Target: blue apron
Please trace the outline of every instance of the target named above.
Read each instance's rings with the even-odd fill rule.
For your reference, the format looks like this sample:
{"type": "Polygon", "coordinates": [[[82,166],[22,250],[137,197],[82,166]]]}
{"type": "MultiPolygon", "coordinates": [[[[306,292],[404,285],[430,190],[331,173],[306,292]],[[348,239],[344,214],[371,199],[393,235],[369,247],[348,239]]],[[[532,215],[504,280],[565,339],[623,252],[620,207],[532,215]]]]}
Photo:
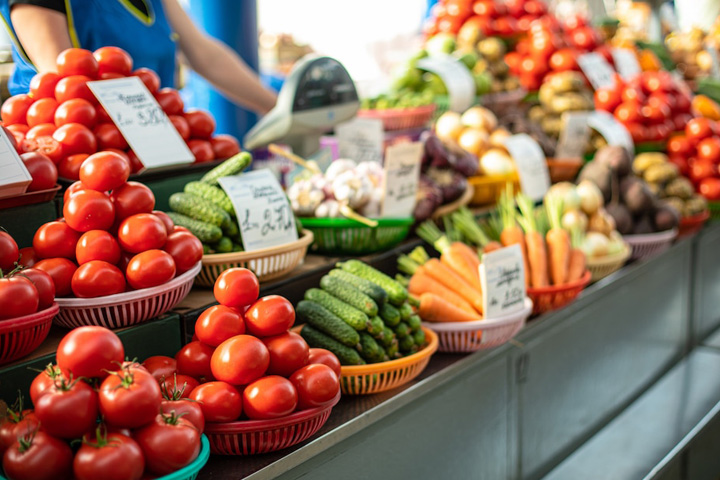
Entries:
{"type": "MultiPolygon", "coordinates": [[[[167,86],[171,87],[175,85],[176,49],[172,31],[168,23],[160,0],[146,0],[148,11],[147,17],[126,0],[65,0],[70,38],[73,46],[93,51],[104,46],[117,46],[127,51],[133,59],[133,68],[146,67],[158,73],[163,87],[167,86]]],[[[10,23],[8,0],[0,0],[0,15],[13,41],[12,56],[15,63],[15,68],[9,82],[9,90],[12,95],[28,92],[30,80],[38,72],[25,54],[10,23]]]]}

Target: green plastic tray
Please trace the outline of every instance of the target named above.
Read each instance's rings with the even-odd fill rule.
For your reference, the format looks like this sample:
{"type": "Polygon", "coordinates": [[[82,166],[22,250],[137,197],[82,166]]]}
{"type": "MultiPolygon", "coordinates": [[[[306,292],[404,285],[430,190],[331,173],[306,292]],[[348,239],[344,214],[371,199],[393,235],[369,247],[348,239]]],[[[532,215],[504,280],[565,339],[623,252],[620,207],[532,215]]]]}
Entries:
{"type": "Polygon", "coordinates": [[[708,207],[710,211],[710,221],[714,221],[715,222],[720,221],[720,201],[708,201],[708,207]]]}
{"type": "Polygon", "coordinates": [[[343,218],[301,218],[302,227],[313,231],[314,239],[312,249],[318,253],[342,255],[362,255],[389,249],[401,242],[406,238],[414,221],[412,217],[406,218],[395,218],[377,219],[378,227],[369,227],[354,220],[343,218]]]}

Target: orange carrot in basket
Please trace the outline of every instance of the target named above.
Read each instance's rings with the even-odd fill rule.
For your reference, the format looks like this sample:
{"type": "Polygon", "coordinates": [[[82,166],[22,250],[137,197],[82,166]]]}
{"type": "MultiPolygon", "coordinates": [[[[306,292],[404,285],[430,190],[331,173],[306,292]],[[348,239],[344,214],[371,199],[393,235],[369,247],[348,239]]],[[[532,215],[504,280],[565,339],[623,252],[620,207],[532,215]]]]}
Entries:
{"type": "Polygon", "coordinates": [[[482,297],[481,293],[475,289],[469,284],[458,274],[453,270],[442,263],[438,259],[434,258],[429,260],[424,266],[425,272],[437,281],[441,283],[450,289],[456,292],[475,308],[478,313],[483,313],[482,297]]]}
{"type": "Polygon", "coordinates": [[[460,275],[471,285],[481,293],[481,288],[479,274],[479,270],[480,260],[476,252],[471,248],[460,242],[453,242],[450,247],[441,255],[441,261],[460,275]]]}
{"type": "Polygon", "coordinates": [[[526,270],[526,278],[530,276],[530,285],[533,287],[543,287],[549,285],[548,276],[548,266],[547,251],[544,237],[537,229],[534,213],[534,206],[532,200],[528,197],[522,194],[518,194],[516,200],[522,214],[519,219],[525,231],[525,241],[527,249],[527,253],[529,273],[526,270]]]}
{"type": "Polygon", "coordinates": [[[577,282],[584,274],[586,270],[586,257],[584,252],[579,247],[582,241],[582,234],[579,229],[575,228],[571,233],[571,243],[573,247],[570,254],[567,283],[577,282]]]}
{"type": "MultiPolygon", "coordinates": [[[[490,241],[490,242],[486,244],[483,248],[483,253],[489,253],[498,250],[504,246],[500,243],[496,241],[490,241]]],[[[524,243],[523,241],[523,245],[524,247],[524,243]]]]}
{"type": "Polygon", "coordinates": [[[545,206],[550,224],[550,228],[546,235],[547,246],[550,269],[550,276],[553,285],[562,285],[567,283],[569,271],[571,252],[571,242],[569,233],[562,227],[561,220],[563,206],[562,201],[558,196],[550,195],[545,200],[545,206]]]}
{"type": "Polygon", "coordinates": [[[464,322],[481,320],[481,316],[475,314],[471,314],[457,307],[438,295],[431,293],[425,293],[420,296],[420,305],[418,312],[422,320],[429,322],[464,322]]]}
{"type": "Polygon", "coordinates": [[[504,247],[516,244],[520,246],[523,258],[525,273],[526,271],[525,280],[526,286],[530,285],[530,270],[528,260],[528,255],[525,238],[523,231],[517,224],[516,217],[515,203],[512,196],[513,187],[508,183],[505,190],[498,200],[497,204],[502,226],[502,230],[500,234],[500,243],[504,247]]]}
{"type": "Polygon", "coordinates": [[[416,297],[418,297],[425,293],[433,293],[440,296],[450,303],[473,315],[477,313],[470,303],[458,294],[433,278],[426,273],[424,267],[420,266],[410,279],[408,289],[409,293],[416,297]]]}

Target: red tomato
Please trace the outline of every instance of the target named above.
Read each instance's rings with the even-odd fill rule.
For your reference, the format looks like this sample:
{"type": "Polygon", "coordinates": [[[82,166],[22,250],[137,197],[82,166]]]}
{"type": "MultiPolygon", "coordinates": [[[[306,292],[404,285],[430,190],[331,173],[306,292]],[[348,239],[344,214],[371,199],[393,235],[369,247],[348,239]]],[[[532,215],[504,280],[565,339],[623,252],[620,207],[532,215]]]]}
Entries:
{"type": "Polygon", "coordinates": [[[578,66],[576,59],[577,53],[571,49],[561,49],[551,54],[549,61],[551,69],[555,71],[562,71],[577,70],[578,66]]]}
{"type": "Polygon", "coordinates": [[[83,234],[77,242],[75,254],[78,264],[81,265],[94,260],[101,260],[113,264],[117,264],[120,259],[121,252],[118,244],[115,238],[107,232],[102,230],[91,230],[83,234]]]}
{"type": "Polygon", "coordinates": [[[674,95],[671,95],[661,91],[657,91],[650,94],[647,98],[647,104],[653,106],[664,105],[670,108],[671,112],[675,110],[676,98],[674,95]]]}
{"type": "Polygon", "coordinates": [[[79,180],[79,172],[83,162],[89,157],[89,154],[74,154],[76,155],[71,155],[64,158],[58,163],[58,170],[59,176],[71,180],[79,180]]]}
{"type": "Polygon", "coordinates": [[[490,0],[478,0],[473,3],[472,10],[474,14],[484,17],[497,17],[497,8],[498,4],[490,0]]]}
{"type": "Polygon", "coordinates": [[[25,268],[14,275],[23,277],[31,281],[38,293],[39,304],[38,305],[38,311],[43,310],[49,307],[54,303],[55,293],[55,288],[53,280],[51,276],[43,270],[32,268],[25,268]]]}
{"type": "Polygon", "coordinates": [[[298,395],[298,409],[305,409],[323,406],[331,403],[340,391],[339,378],[332,368],[322,364],[310,364],[294,372],[290,377],[290,381],[296,388],[298,395]]]}
{"type": "Polygon", "coordinates": [[[55,165],[59,164],[64,157],[62,147],[62,145],[50,136],[40,136],[33,139],[25,139],[23,142],[22,147],[25,153],[34,152],[40,153],[49,159],[55,165]]]}
{"type": "Polygon", "coordinates": [[[163,249],[170,254],[174,261],[178,275],[189,270],[201,260],[203,255],[203,250],[202,243],[192,233],[186,232],[175,232],[169,234],[163,249]]]}
{"type": "Polygon", "coordinates": [[[123,345],[119,337],[109,329],[97,326],[83,326],[72,330],[64,336],[57,348],[57,364],[60,369],[71,372],[75,378],[79,377],[92,378],[96,377],[103,378],[107,376],[109,371],[116,371],[124,359],[125,354],[123,345]]]}
{"type": "Polygon", "coordinates": [[[309,360],[309,347],[303,338],[299,335],[293,332],[288,332],[274,336],[261,339],[268,349],[270,356],[270,361],[267,373],[270,375],[279,375],[284,377],[288,377],[294,372],[308,364],[309,360]]]}
{"type": "Polygon", "coordinates": [[[97,394],[88,384],[81,380],[75,380],[68,382],[64,380],[60,380],[46,389],[40,396],[35,404],[35,413],[40,421],[44,431],[53,436],[66,439],[78,438],[95,428],[98,411],[98,401],[97,394]]]}
{"type": "Polygon", "coordinates": [[[48,364],[45,369],[36,376],[33,380],[30,387],[30,397],[34,405],[36,403],[38,398],[51,386],[57,381],[59,381],[63,379],[67,381],[69,378],[68,372],[61,369],[56,365],[48,364]]]}
{"type": "Polygon", "coordinates": [[[671,133],[671,129],[666,125],[662,123],[658,124],[650,125],[647,128],[647,140],[652,141],[663,141],[667,139],[671,133]]]}
{"type": "Polygon", "coordinates": [[[73,461],[74,479],[79,480],[93,480],[101,478],[108,480],[120,479],[135,480],[142,478],[145,465],[143,453],[137,442],[128,436],[118,433],[110,433],[92,442],[83,442],[76,454],[73,461]]]}
{"type": "Polygon", "coordinates": [[[648,140],[648,132],[646,127],[642,124],[633,122],[634,123],[626,123],[624,124],[631,136],[635,144],[644,142],[648,140]]]}
{"type": "Polygon", "coordinates": [[[65,77],[72,75],[87,75],[88,77],[95,78],[98,72],[98,62],[93,56],[92,52],[88,50],[77,48],[70,48],[61,52],[58,56],[56,62],[59,75],[65,77]]]}
{"type": "Polygon", "coordinates": [[[637,108],[637,104],[644,104],[646,101],[646,97],[642,89],[638,86],[634,86],[628,85],[622,90],[621,97],[623,102],[630,104],[635,104],[635,108],[637,108]]]}
{"type": "Polygon", "coordinates": [[[720,160],[720,138],[714,136],[701,140],[697,145],[697,157],[701,160],[708,160],[717,164],[720,160]]]}
{"type": "Polygon", "coordinates": [[[698,183],[707,178],[715,176],[717,170],[715,165],[711,162],[707,160],[697,160],[690,163],[690,178],[693,182],[698,183]]]}
{"type": "Polygon", "coordinates": [[[690,173],[690,167],[687,159],[683,156],[671,155],[669,158],[669,162],[675,164],[678,168],[680,175],[688,177],[690,173]]]}
{"type": "Polygon", "coordinates": [[[103,150],[107,152],[112,152],[117,154],[124,158],[131,166],[132,168],[132,162],[131,164],[130,159],[126,151],[114,148],[104,148],[103,150]]]}
{"type": "MultiPolygon", "coordinates": [[[[41,259],[36,255],[35,250],[31,247],[25,247],[19,250],[19,254],[18,263],[26,267],[31,267],[41,259]]],[[[0,267],[1,268],[5,269],[4,267],[0,267]]]]}
{"type": "Polygon", "coordinates": [[[183,116],[179,115],[169,115],[168,117],[175,128],[183,139],[183,140],[188,141],[190,137],[190,127],[187,120],[183,116]]]}
{"type": "Polygon", "coordinates": [[[700,181],[698,188],[699,193],[707,199],[711,201],[716,201],[720,200],[720,178],[705,178],[700,181]]]}
{"type": "Polygon", "coordinates": [[[73,75],[61,79],[56,85],[55,90],[55,98],[59,104],[74,98],[82,98],[93,104],[97,103],[96,97],[93,94],[86,83],[92,79],[84,75],[73,75]]]}
{"type": "Polygon", "coordinates": [[[56,185],[58,177],[58,170],[54,163],[46,156],[36,152],[22,153],[21,157],[25,166],[32,177],[32,182],[27,186],[27,191],[31,192],[51,189],[56,185]]]}
{"type": "Polygon", "coordinates": [[[184,104],[178,91],[172,88],[166,87],[157,91],[155,95],[157,100],[164,112],[168,115],[182,115],[184,107],[184,104]]]}
{"type": "Polygon", "coordinates": [[[181,416],[188,421],[201,433],[204,431],[205,421],[203,414],[202,409],[199,403],[185,399],[178,399],[176,400],[163,400],[160,409],[162,414],[169,415],[173,414],[176,416],[181,416]]]}
{"type": "Polygon", "coordinates": [[[675,98],[676,98],[676,107],[674,111],[684,113],[690,113],[691,107],[691,102],[690,98],[686,95],[682,93],[678,93],[675,98]]]}
{"type": "Polygon", "coordinates": [[[11,408],[8,408],[8,414],[0,425],[0,456],[19,439],[25,436],[31,435],[35,431],[39,430],[39,421],[34,413],[29,413],[25,414],[21,411],[11,411],[11,408]]]}
{"type": "Polygon", "coordinates": [[[102,105],[98,104],[95,105],[97,116],[97,122],[98,124],[107,123],[112,123],[113,121],[109,114],[107,112],[102,105]]]}
{"type": "Polygon", "coordinates": [[[261,337],[277,335],[285,332],[294,325],[295,317],[295,312],[291,303],[283,297],[276,295],[269,295],[259,299],[249,308],[245,314],[246,324],[247,330],[254,335],[261,337]]]}
{"type": "Polygon", "coordinates": [[[32,314],[37,312],[39,303],[39,294],[33,283],[27,278],[20,276],[13,276],[0,278],[0,304],[3,308],[0,311],[0,319],[10,319],[32,314]]]}
{"type": "Polygon", "coordinates": [[[212,137],[210,141],[213,149],[215,159],[227,159],[240,152],[241,150],[239,143],[232,135],[220,134],[212,137]]]}
{"type": "Polygon", "coordinates": [[[55,123],[43,123],[34,126],[27,131],[25,138],[30,139],[36,139],[42,136],[52,136],[56,129],[55,123]]]}
{"type": "Polygon", "coordinates": [[[127,142],[124,138],[119,129],[113,123],[102,123],[97,125],[93,131],[94,134],[97,138],[98,149],[103,150],[110,148],[116,148],[114,149],[124,150],[128,148],[127,142]]]}
{"type": "Polygon", "coordinates": [[[132,76],[138,76],[143,82],[150,92],[151,94],[155,94],[158,90],[160,86],[160,81],[159,77],[156,72],[148,68],[141,67],[132,72],[132,76]]]}
{"type": "Polygon", "coordinates": [[[637,104],[632,102],[622,102],[614,111],[614,115],[620,122],[624,124],[638,122],[642,121],[643,119],[637,104]]]}
{"type": "Polygon", "coordinates": [[[544,75],[547,71],[547,67],[543,60],[537,57],[531,56],[527,56],[520,62],[519,69],[521,74],[525,74],[529,75],[540,76],[544,75]]]}
{"type": "Polygon", "coordinates": [[[33,99],[28,94],[18,94],[7,99],[0,108],[0,116],[4,125],[7,126],[15,124],[25,124],[27,113],[33,103],[33,99]]]}
{"type": "Polygon", "coordinates": [[[103,73],[110,72],[117,73],[123,76],[127,76],[131,74],[133,64],[131,56],[124,50],[118,47],[110,46],[106,46],[98,49],[93,52],[93,56],[97,62],[98,66],[98,72],[101,76],[103,73]]]}
{"type": "Polygon", "coordinates": [[[26,115],[26,122],[29,127],[33,127],[39,124],[53,122],[55,113],[58,107],[58,102],[53,98],[43,98],[34,102],[28,109],[26,115]]]}
{"type": "Polygon", "coordinates": [[[673,89],[673,80],[666,72],[658,71],[646,71],[639,77],[642,83],[643,89],[649,92],[670,91],[673,89]]]}
{"type": "Polygon", "coordinates": [[[52,480],[70,478],[72,474],[73,453],[67,443],[52,436],[43,431],[39,431],[33,435],[26,436],[27,443],[21,445],[20,441],[16,441],[3,456],[3,469],[6,476],[14,480],[52,480]]]}
{"type": "Polygon", "coordinates": [[[114,219],[114,208],[113,204],[108,196],[102,192],[91,190],[84,190],[77,192],[70,197],[63,208],[63,213],[66,223],[72,228],[80,232],[86,232],[90,230],[107,230],[113,225],[114,219]]]}
{"type": "Polygon", "coordinates": [[[167,239],[167,231],[162,221],[152,214],[146,213],[140,213],[128,217],[122,221],[118,230],[118,239],[123,250],[133,253],[138,253],[152,249],[162,249],[167,239]]]}
{"type": "Polygon", "coordinates": [[[187,121],[190,127],[191,137],[202,139],[209,139],[214,131],[216,126],[214,118],[208,112],[197,109],[191,109],[184,113],[184,117],[187,121]]]}
{"type": "Polygon", "coordinates": [[[72,229],[66,222],[54,221],[43,224],[36,232],[33,238],[33,247],[36,255],[40,258],[48,258],[59,257],[71,259],[75,258],[76,245],[79,239],[81,234],[72,229]]]}
{"type": "Polygon", "coordinates": [[[151,249],[139,253],[132,258],[129,263],[126,270],[127,280],[131,287],[137,289],[148,288],[164,284],[171,280],[175,275],[175,264],[172,256],[163,250],[151,249]]]}
{"type": "MultiPolygon", "coordinates": [[[[97,115],[95,107],[89,102],[81,98],[76,98],[65,101],[58,106],[54,113],[54,124],[59,127],[66,124],[73,123],[81,124],[89,128],[93,128],[97,120],[97,115]]],[[[44,123],[44,120],[36,123],[44,123]]]]}
{"type": "Polygon", "coordinates": [[[215,348],[197,341],[193,341],[185,345],[176,353],[175,358],[177,365],[178,374],[186,375],[200,380],[205,379],[212,379],[211,360],[215,348]]]}
{"type": "Polygon", "coordinates": [[[530,15],[535,15],[533,16],[539,17],[547,13],[547,7],[542,1],[534,0],[528,0],[524,2],[523,8],[526,13],[530,15]]]}
{"type": "Polygon", "coordinates": [[[331,368],[338,378],[340,378],[341,372],[341,364],[335,355],[328,350],[320,348],[310,348],[309,353],[308,364],[323,364],[331,368]]]}
{"type": "Polygon", "coordinates": [[[7,127],[4,126],[2,127],[6,134],[14,149],[19,153],[23,153],[23,149],[21,147],[22,142],[26,139],[26,135],[29,131],[28,125],[20,124],[14,124],[7,127]]]}
{"type": "Polygon", "coordinates": [[[690,120],[692,120],[693,116],[687,113],[685,114],[678,114],[674,115],[673,119],[674,127],[674,131],[684,132],[685,127],[690,120]]]}
{"type": "Polygon", "coordinates": [[[71,155],[83,153],[91,154],[96,152],[97,148],[97,141],[92,131],[85,126],[77,123],[69,123],[59,127],[53,134],[53,138],[61,144],[65,155],[71,155]]]}
{"type": "Polygon", "coordinates": [[[443,32],[447,33],[456,34],[459,30],[463,22],[460,17],[454,17],[450,15],[438,18],[437,25],[439,32],[443,32]]]}
{"type": "Polygon", "coordinates": [[[167,378],[171,378],[177,371],[177,363],[174,358],[165,356],[150,356],[141,364],[158,382],[162,382],[167,378]]]}
{"type": "MultiPolygon", "coordinates": [[[[173,232],[175,226],[173,220],[164,212],[158,210],[154,210],[150,212],[160,219],[164,224],[167,230],[168,236],[173,232]]],[[[176,261],[176,266],[180,267],[177,264],[177,258],[176,261]]],[[[165,251],[168,251],[167,247],[165,251]]]]}
{"type": "Polygon", "coordinates": [[[221,343],[214,351],[211,360],[211,368],[213,376],[218,380],[227,382],[233,385],[245,385],[264,375],[269,365],[269,353],[267,347],[256,337],[249,335],[238,335],[221,343]]]}
{"type": "Polygon", "coordinates": [[[191,376],[175,373],[164,379],[164,381],[160,383],[164,396],[171,399],[188,398],[193,390],[200,385],[199,381],[192,377],[191,376]]]}
{"type": "Polygon", "coordinates": [[[578,48],[585,51],[592,51],[598,46],[598,37],[592,27],[585,26],[583,27],[579,27],[572,31],[569,36],[572,44],[578,48]]]}
{"type": "Polygon", "coordinates": [[[670,118],[671,112],[670,108],[664,104],[660,104],[652,105],[648,104],[641,107],[641,114],[644,118],[646,120],[653,123],[662,123],[665,119],[670,118]]]}
{"type": "Polygon", "coordinates": [[[110,152],[103,151],[90,155],[83,163],[80,169],[80,179],[87,188],[101,192],[112,190],[123,186],[128,179],[130,174],[130,165],[124,158],[117,154],[110,152]]]}
{"type": "Polygon", "coordinates": [[[151,422],[159,412],[162,396],[158,382],[153,376],[145,371],[136,369],[123,369],[112,374],[105,378],[100,386],[98,393],[100,411],[107,423],[116,427],[128,428],[132,429],[140,427],[151,422]]]}
{"type": "Polygon", "coordinates": [[[215,347],[227,340],[237,335],[245,334],[245,326],[242,314],[239,310],[221,305],[216,305],[208,308],[200,315],[195,325],[195,333],[200,341],[208,345],[215,347]]]}
{"type": "Polygon", "coordinates": [[[209,141],[200,139],[193,138],[188,140],[187,144],[189,148],[193,154],[195,158],[195,163],[208,162],[214,160],[214,153],[212,145],[209,141]]]}
{"type": "Polygon", "coordinates": [[[53,72],[45,72],[34,75],[30,82],[29,89],[29,95],[35,100],[43,98],[54,98],[55,92],[55,88],[61,77],[61,76],[53,72]]]}
{"type": "Polygon", "coordinates": [[[121,271],[114,265],[104,261],[94,260],[80,265],[73,275],[71,285],[74,296],[82,298],[92,298],[125,292],[125,277],[121,271]]]}
{"type": "Polygon", "coordinates": [[[135,432],[134,437],[143,452],[146,462],[146,470],[156,475],[161,476],[167,475],[180,469],[191,463],[199,454],[201,445],[200,440],[200,433],[189,420],[180,417],[158,414],[153,422],[135,432]]]}
{"type": "Polygon", "coordinates": [[[144,169],[145,167],[144,166],[137,156],[132,150],[128,150],[127,153],[130,162],[132,173],[137,173],[144,169]]]}
{"type": "Polygon", "coordinates": [[[0,267],[3,271],[8,272],[14,269],[14,264],[19,260],[19,251],[18,246],[14,239],[6,232],[0,230],[0,267]]]}
{"type": "Polygon", "coordinates": [[[506,54],[504,58],[505,62],[508,66],[511,71],[515,72],[519,71],[519,66],[522,60],[522,56],[520,53],[513,51],[506,54]]]}
{"type": "Polygon", "coordinates": [[[38,261],[33,267],[44,271],[52,277],[55,287],[56,297],[61,297],[69,295],[72,291],[71,284],[72,278],[78,266],[67,258],[48,258],[38,261]]]}
{"type": "Polygon", "coordinates": [[[667,151],[670,156],[676,155],[681,156],[687,156],[691,155],[693,151],[693,147],[691,143],[688,138],[684,135],[675,135],[668,140],[667,145],[667,151]]]}
{"type": "Polygon", "coordinates": [[[254,273],[248,269],[236,267],[223,271],[218,277],[215,283],[213,292],[215,298],[220,304],[231,307],[244,307],[249,305],[257,300],[259,293],[259,283],[254,273]]]}
{"type": "Polygon", "coordinates": [[[154,195],[150,189],[142,183],[130,181],[112,191],[110,197],[113,202],[115,209],[116,220],[122,220],[136,214],[143,213],[152,213],[155,203],[154,195]]]}
{"type": "Polygon", "coordinates": [[[242,399],[241,395],[236,388],[226,382],[218,381],[213,381],[207,383],[201,384],[192,391],[189,398],[199,403],[203,413],[204,418],[206,422],[228,422],[237,420],[240,416],[242,412],[242,399]]]}
{"type": "Polygon", "coordinates": [[[491,22],[491,30],[494,30],[498,35],[505,36],[509,36],[514,35],[517,31],[517,24],[514,18],[510,17],[498,17],[491,22]]]}
{"type": "MultiPolygon", "coordinates": [[[[283,377],[275,375],[270,375],[259,379],[248,385],[243,392],[243,406],[245,414],[251,419],[269,419],[282,417],[288,415],[294,411],[298,404],[298,393],[294,385],[287,379],[283,377]]],[[[337,383],[337,378],[332,374],[333,377],[337,383]]]]}
{"type": "Polygon", "coordinates": [[[713,134],[713,127],[710,120],[706,118],[701,117],[692,119],[688,122],[685,128],[685,136],[691,140],[698,141],[711,137],[713,134]]]}

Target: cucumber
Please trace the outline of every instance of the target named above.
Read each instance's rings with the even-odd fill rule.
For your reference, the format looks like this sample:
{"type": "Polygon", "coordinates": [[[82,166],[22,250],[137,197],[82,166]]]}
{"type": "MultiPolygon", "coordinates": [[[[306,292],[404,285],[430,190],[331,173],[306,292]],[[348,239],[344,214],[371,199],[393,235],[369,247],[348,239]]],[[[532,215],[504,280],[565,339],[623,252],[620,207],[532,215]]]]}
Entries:
{"type": "Polygon", "coordinates": [[[414,313],[412,307],[408,302],[404,302],[400,307],[399,310],[401,317],[402,321],[407,321],[414,313]]]}
{"type": "Polygon", "coordinates": [[[387,292],[389,301],[395,305],[400,305],[408,298],[408,293],[406,289],[395,280],[383,273],[359,260],[353,259],[336,264],[346,271],[354,274],[372,282],[384,289],[387,292]]]}
{"type": "Polygon", "coordinates": [[[336,277],[354,286],[363,293],[371,297],[379,307],[380,306],[387,302],[387,292],[377,285],[372,282],[340,269],[337,268],[332,270],[328,274],[333,277],[336,277]]]}
{"type": "Polygon", "coordinates": [[[301,300],[296,307],[296,314],[300,320],[308,324],[336,340],[349,347],[356,347],[360,341],[360,337],[358,332],[331,312],[314,302],[306,300],[301,300]]]}
{"type": "Polygon", "coordinates": [[[385,352],[371,335],[366,332],[361,332],[360,335],[361,355],[363,359],[369,363],[376,363],[384,361],[386,353],[385,352]]]}
{"type": "Polygon", "coordinates": [[[423,347],[425,344],[426,340],[426,336],[424,330],[420,329],[419,329],[415,332],[414,332],[412,336],[414,340],[415,345],[419,347],[423,347]]]}
{"type": "Polygon", "coordinates": [[[342,365],[362,365],[366,363],[357,351],[351,348],[346,346],[321,332],[306,324],[302,328],[300,334],[306,341],[310,347],[327,349],[337,356],[342,365]]]}
{"type": "Polygon", "coordinates": [[[238,224],[232,217],[229,223],[221,228],[226,236],[234,238],[238,237],[240,233],[238,224]]]}
{"type": "Polygon", "coordinates": [[[240,252],[244,251],[243,247],[240,244],[233,242],[232,252],[240,252]]]}
{"type": "Polygon", "coordinates": [[[380,315],[384,322],[388,327],[396,327],[401,320],[401,316],[399,311],[393,306],[388,303],[381,306],[380,315]]]}
{"type": "Polygon", "coordinates": [[[219,241],[222,236],[222,231],[218,226],[201,221],[176,212],[167,212],[168,216],[173,220],[174,224],[184,227],[191,231],[198,239],[205,243],[214,243],[219,241]]]}
{"type": "Polygon", "coordinates": [[[321,278],[320,284],[321,288],[339,299],[363,312],[370,317],[376,316],[378,312],[378,307],[373,299],[352,285],[336,277],[326,275],[321,278]]]}
{"type": "Polygon", "coordinates": [[[367,328],[367,332],[376,339],[380,339],[384,337],[384,330],[385,326],[381,319],[377,316],[371,318],[367,328]]]}
{"type": "Polygon", "coordinates": [[[420,330],[421,330],[421,318],[417,315],[413,314],[406,322],[410,328],[411,332],[415,333],[416,332],[420,330]]]}
{"type": "Polygon", "coordinates": [[[394,331],[398,339],[400,340],[410,335],[410,330],[409,326],[405,323],[401,321],[394,329],[394,331]]]}
{"type": "Polygon", "coordinates": [[[382,345],[387,348],[389,346],[396,340],[396,338],[394,333],[389,327],[385,326],[383,328],[383,336],[379,340],[381,344],[382,345]]]}
{"type": "Polygon", "coordinates": [[[223,236],[213,247],[216,253],[228,253],[232,251],[232,241],[229,237],[223,236]]]}
{"type": "Polygon", "coordinates": [[[367,329],[370,321],[366,314],[345,303],[321,289],[317,288],[311,288],[305,292],[304,299],[314,301],[322,306],[348,324],[356,330],[361,331],[367,329]]]}
{"type": "Polygon", "coordinates": [[[185,185],[184,192],[196,195],[209,201],[220,207],[228,213],[235,216],[234,208],[230,199],[222,188],[214,186],[198,181],[191,181],[185,185]]]}
{"type": "Polygon", "coordinates": [[[412,335],[407,335],[399,340],[399,350],[405,354],[414,353],[413,350],[417,351],[417,347],[415,343],[414,339],[412,335]]]}
{"type": "Polygon", "coordinates": [[[190,217],[199,220],[215,225],[219,227],[227,228],[230,224],[232,220],[230,216],[226,211],[209,201],[196,195],[182,192],[172,194],[169,198],[169,205],[172,210],[190,217]]]}
{"type": "Polygon", "coordinates": [[[227,176],[236,175],[240,173],[248,167],[252,161],[252,157],[249,152],[240,152],[209,171],[202,177],[200,181],[214,186],[218,184],[219,178],[227,176]]]}
{"type": "Polygon", "coordinates": [[[214,250],[208,245],[204,243],[202,244],[203,248],[203,255],[210,254],[214,253],[214,250]]]}

